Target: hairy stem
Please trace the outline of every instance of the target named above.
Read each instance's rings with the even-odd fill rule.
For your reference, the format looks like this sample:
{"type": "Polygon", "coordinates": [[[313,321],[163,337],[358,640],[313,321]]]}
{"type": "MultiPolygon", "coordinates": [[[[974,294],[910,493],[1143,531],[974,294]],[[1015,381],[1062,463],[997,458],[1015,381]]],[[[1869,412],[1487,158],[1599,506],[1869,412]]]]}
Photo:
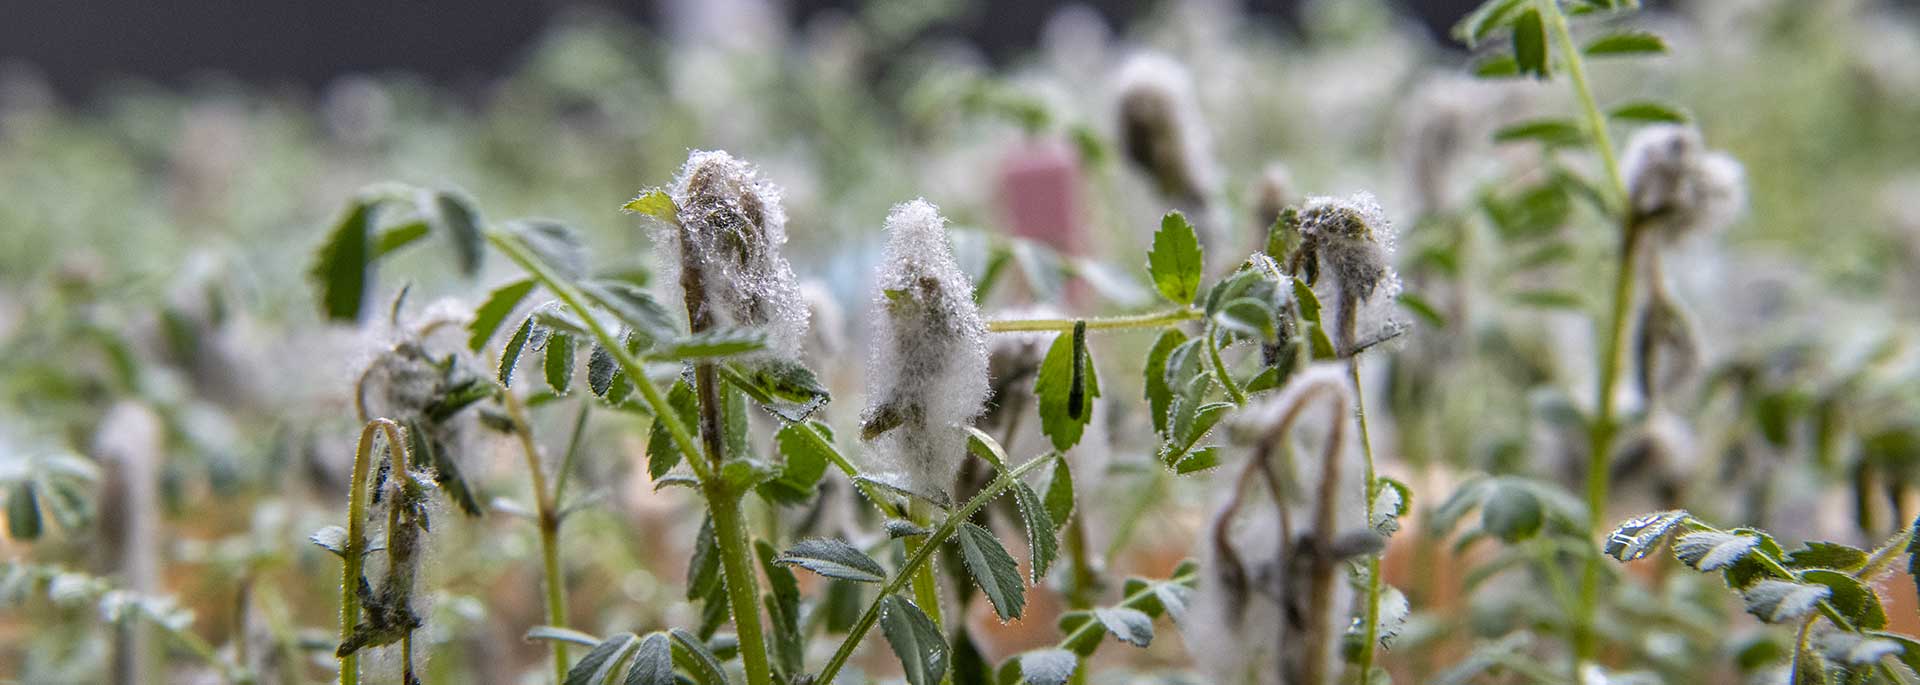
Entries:
{"type": "MultiPolygon", "coordinates": [[[[1576,95],[1581,104],[1588,132],[1605,168],[1615,210],[1620,218],[1620,249],[1596,392],[1596,418],[1591,427],[1587,492],[1590,540],[1600,533],[1607,500],[1610,452],[1617,429],[1614,402],[1629,311],[1634,295],[1635,262],[1642,230],[1631,218],[1626,185],[1613,149],[1605,115],[1601,112],[1588,81],[1579,46],[1574,42],[1567,19],[1555,0],[1535,0],[1540,12],[1552,31],[1576,95]]],[[[1598,650],[1594,622],[1598,606],[1603,560],[1597,555],[1588,559],[1582,574],[1579,606],[1571,627],[1576,656],[1573,666],[1577,675],[1580,665],[1593,659],[1598,650]]]]}
{"type": "MultiPolygon", "coordinates": [[[[741,658],[748,685],[771,685],[772,679],[760,616],[758,576],[752,561],[752,544],[742,507],[746,493],[728,485],[721,477],[702,481],[714,526],[715,538],[740,648],[741,658]]],[[[708,361],[694,364],[695,387],[699,414],[699,435],[704,444],[706,460],[715,474],[719,474],[727,457],[724,443],[721,389],[714,362],[708,361]]],[[[703,270],[696,254],[683,243],[680,283],[691,332],[698,334],[713,327],[712,309],[708,306],[703,270]]],[[[699,459],[689,452],[688,461],[699,459]]]]}
{"type": "MultiPolygon", "coordinates": [[[[1368,575],[1364,627],[1364,638],[1356,661],[1361,685],[1370,685],[1373,666],[1378,639],[1379,615],[1379,601],[1382,590],[1380,554],[1372,554],[1367,559],[1368,575]]],[[[1359,367],[1359,355],[1348,357],[1348,369],[1354,395],[1355,410],[1363,456],[1363,508],[1366,525],[1373,526],[1376,477],[1374,457],[1371,444],[1359,367]]]]}
{"type": "Polygon", "coordinates": [[[1203,317],[1205,312],[1189,306],[1164,311],[1144,314],[1086,319],[1055,319],[995,320],[987,322],[988,332],[1072,332],[1077,322],[1084,321],[1088,330],[1113,330],[1155,328],[1203,317]]]}
{"type": "MultiPolygon", "coordinates": [[[[396,473],[403,477],[407,466],[405,438],[399,425],[388,419],[381,418],[367,422],[359,437],[352,469],[348,509],[347,539],[345,544],[341,596],[340,623],[340,641],[346,643],[359,621],[359,599],[357,591],[364,567],[364,556],[367,549],[365,524],[370,488],[368,480],[373,458],[376,437],[385,434],[390,451],[395,457],[396,473]]],[[[338,657],[340,669],[339,685],[357,685],[359,678],[357,653],[338,657]]]]}
{"type": "Polygon", "coordinates": [[[878,619],[883,599],[899,592],[917,572],[954,533],[960,524],[988,503],[1011,488],[1025,474],[1058,458],[1052,455],[1035,458],[1011,471],[1001,471],[994,481],[959,508],[950,513],[938,528],[933,531],[918,550],[911,554],[903,565],[875,596],[874,600],[851,628],[846,637],[813,682],[829,685],[878,619]]]}
{"type": "MultiPolygon", "coordinates": [[[[560,522],[554,497],[549,492],[537,445],[532,434],[532,428],[521,402],[510,390],[503,389],[501,396],[526,460],[536,505],[537,523],[541,544],[546,597],[547,624],[558,627],[566,627],[568,623],[564,584],[558,550],[558,542],[560,522]]],[[[551,641],[556,684],[565,682],[569,663],[565,641],[551,641]]]]}

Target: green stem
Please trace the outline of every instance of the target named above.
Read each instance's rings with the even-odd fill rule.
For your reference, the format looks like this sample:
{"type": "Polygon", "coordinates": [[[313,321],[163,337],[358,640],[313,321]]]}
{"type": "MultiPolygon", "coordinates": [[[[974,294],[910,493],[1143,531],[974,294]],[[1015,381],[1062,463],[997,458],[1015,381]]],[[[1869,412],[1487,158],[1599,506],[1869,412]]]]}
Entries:
{"type": "MultiPolygon", "coordinates": [[[[1605,115],[1601,112],[1588,81],[1579,46],[1574,42],[1567,19],[1555,0],[1536,0],[1537,8],[1554,33],[1576,95],[1582,105],[1586,126],[1605,168],[1614,205],[1621,219],[1620,252],[1597,390],[1596,419],[1591,427],[1587,500],[1589,519],[1589,540],[1598,535],[1604,518],[1609,482],[1609,455],[1615,435],[1614,391],[1620,370],[1626,322],[1633,297],[1634,267],[1642,230],[1630,217],[1626,185],[1613,149],[1605,115]]],[[[1575,650],[1574,670],[1597,654],[1597,638],[1593,626],[1599,602],[1599,587],[1604,563],[1598,554],[1589,558],[1582,575],[1580,602],[1572,628],[1575,650]]]]}
{"type": "Polygon", "coordinates": [[[1248,399],[1232,376],[1224,362],[1221,355],[1215,328],[1210,324],[1204,333],[1206,337],[1210,361],[1217,377],[1230,401],[1235,405],[1244,405],[1248,399]]]}
{"type": "Polygon", "coordinates": [[[1204,312],[1191,306],[1144,314],[1086,319],[1056,319],[996,320],[987,322],[988,332],[1071,332],[1078,321],[1084,321],[1088,330],[1109,330],[1155,328],[1204,317],[1204,312]]]}
{"type": "MultiPolygon", "coordinates": [[[[1368,581],[1364,628],[1364,640],[1361,645],[1357,661],[1361,685],[1370,685],[1378,637],[1380,595],[1382,590],[1380,554],[1367,557],[1368,581]]],[[[1363,455],[1363,511],[1368,527],[1373,525],[1376,473],[1359,368],[1359,355],[1348,357],[1348,369],[1354,395],[1355,409],[1363,455]]]]}
{"type": "MultiPolygon", "coordinates": [[[[369,495],[369,475],[373,458],[373,448],[376,437],[384,433],[396,461],[396,473],[403,477],[406,472],[405,439],[398,424],[388,419],[373,419],[364,426],[357,445],[350,483],[347,534],[344,557],[340,616],[340,637],[342,644],[348,640],[359,620],[358,584],[364,570],[364,556],[367,548],[365,525],[369,495]]],[[[357,653],[338,657],[340,669],[339,685],[357,685],[359,678],[357,653]]]]}
{"type": "MultiPolygon", "coordinates": [[[[559,518],[554,498],[549,493],[537,445],[532,436],[532,428],[521,402],[512,392],[503,389],[501,397],[525,456],[536,504],[537,524],[541,542],[546,598],[547,624],[558,627],[566,627],[568,623],[564,581],[558,552],[559,518]]],[[[551,641],[556,685],[565,682],[569,664],[568,652],[564,641],[551,641]]]]}
{"type": "Polygon", "coordinates": [[[1580,49],[1572,37],[1568,20],[1558,5],[1558,0],[1537,0],[1542,17],[1546,19],[1559,42],[1564,62],[1574,89],[1582,107],[1586,125],[1601,159],[1611,187],[1616,194],[1614,199],[1624,205],[1626,201],[1626,185],[1612,145],[1606,117],[1600,108],[1590,86],[1580,49]]]}
{"type": "Polygon", "coordinates": [[[713,523],[725,583],[733,613],[742,662],[749,685],[769,685],[773,682],[758,607],[758,578],[749,556],[751,544],[742,509],[745,493],[735,491],[716,478],[706,483],[705,490],[713,523]]]}
{"type": "Polygon", "coordinates": [[[934,553],[957,530],[959,525],[988,503],[1011,488],[1025,474],[1058,458],[1055,454],[1036,458],[1010,471],[1001,471],[994,481],[959,508],[950,513],[938,528],[933,531],[918,550],[909,556],[904,564],[876,595],[874,600],[851,628],[846,637],[814,680],[822,685],[829,685],[877,620],[884,599],[899,592],[919,569],[927,563],[934,553]]]}

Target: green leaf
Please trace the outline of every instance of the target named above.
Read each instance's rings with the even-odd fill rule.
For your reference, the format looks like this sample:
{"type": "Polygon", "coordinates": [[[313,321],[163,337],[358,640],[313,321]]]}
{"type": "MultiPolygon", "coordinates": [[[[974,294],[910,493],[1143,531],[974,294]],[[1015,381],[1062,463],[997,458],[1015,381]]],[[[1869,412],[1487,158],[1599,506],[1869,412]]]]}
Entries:
{"type": "Polygon", "coordinates": [[[512,240],[518,241],[545,267],[556,275],[569,281],[577,282],[586,274],[588,257],[586,246],[574,230],[562,223],[544,219],[529,219],[510,222],[506,228],[512,240]]]}
{"type": "Polygon", "coordinates": [[[1744,558],[1755,549],[1760,542],[1759,538],[1754,536],[1715,531],[1699,531],[1685,534],[1676,539],[1672,546],[1673,554],[1684,564],[1701,572],[1711,572],[1727,567],[1744,558]]]}
{"type": "Polygon", "coordinates": [[[1494,488],[1482,505],[1482,528],[1509,543],[1515,543],[1537,534],[1543,526],[1545,517],[1541,502],[1531,491],[1515,484],[1503,482],[1494,488]]]}
{"type": "Polygon", "coordinates": [[[1078,658],[1074,653],[1061,649],[1044,649],[1024,653],[1017,658],[1022,681],[1026,685],[1066,685],[1078,666],[1078,658]]]}
{"type": "Polygon", "coordinates": [[[530,627],[524,638],[529,641],[542,640],[563,642],[591,647],[599,643],[600,639],[590,634],[577,630],[561,627],[545,625],[530,627]]]}
{"type": "Polygon", "coordinates": [[[1828,597],[1829,603],[1857,629],[1877,630],[1886,627],[1887,618],[1880,600],[1874,590],[1860,580],[1849,574],[1825,569],[1813,569],[1801,573],[1800,578],[1808,583],[1824,586],[1830,590],[1828,597]]]}
{"type": "Polygon", "coordinates": [[[725,672],[720,661],[707,646],[696,636],[683,629],[675,628],[670,631],[674,663],[689,674],[697,685],[729,685],[725,672]]]}
{"type": "Polygon", "coordinates": [[[640,349],[651,347],[655,342],[677,336],[677,326],[665,307],[638,285],[626,281],[601,279],[582,282],[577,287],[591,301],[610,312],[637,337],[632,342],[640,349]]]}
{"type": "Polygon", "coordinates": [[[1057,555],[1058,541],[1056,537],[1059,525],[1052,519],[1046,504],[1036,492],[1023,481],[1016,481],[1014,485],[1015,500],[1025,530],[1030,552],[1029,565],[1030,570],[1029,577],[1032,583],[1039,584],[1044,578],[1057,555]]]}
{"type": "Polygon", "coordinates": [[[37,488],[32,480],[23,480],[14,484],[7,501],[7,515],[9,536],[16,540],[37,540],[44,530],[43,520],[38,502],[37,488]]]}
{"type": "Polygon", "coordinates": [[[645,191],[622,206],[623,211],[649,216],[668,223],[677,223],[678,210],[669,194],[662,188],[653,188],[645,191]]]}
{"type": "Polygon", "coordinates": [[[1092,417],[1092,398],[1100,396],[1096,372],[1085,349],[1083,336],[1063,334],[1057,336],[1043,360],[1033,389],[1037,396],[1043,432],[1049,437],[1055,449],[1064,452],[1078,443],[1092,417]]]}
{"type": "MultiPolygon", "coordinates": [[[[1208,435],[1212,430],[1236,405],[1225,402],[1214,402],[1196,406],[1191,413],[1176,412],[1176,424],[1171,431],[1175,436],[1162,445],[1159,457],[1162,462],[1170,466],[1177,464],[1188,456],[1196,447],[1197,443],[1208,435]]],[[[1183,397],[1179,401],[1185,405],[1187,399],[1183,397]]]]}
{"type": "Polygon", "coordinates": [[[1608,112],[1608,117],[1617,121],[1659,123],[1686,123],[1691,118],[1679,109],[1663,103],[1652,101],[1633,101],[1616,106],[1608,112]]]}
{"type": "Polygon", "coordinates": [[[1223,329],[1268,344],[1278,342],[1278,329],[1275,312],[1271,303],[1252,297],[1240,297],[1223,304],[1218,312],[1211,317],[1223,329]]]}
{"type": "Polygon", "coordinates": [[[649,354],[651,358],[668,361],[706,360],[730,357],[759,351],[767,348],[767,339],[764,331],[742,328],[716,328],[666,342],[649,354]]]}
{"type": "Polygon", "coordinates": [[[1781,561],[1783,565],[1791,569],[1825,568],[1846,572],[1852,572],[1863,568],[1869,559],[1869,554],[1863,550],[1839,543],[1816,541],[1805,542],[1805,547],[1787,554],[1781,561]]]}
{"type": "Polygon", "coordinates": [[[535,283],[532,279],[523,279],[500,286],[492,291],[476,311],[473,320],[466,326],[469,333],[468,348],[475,352],[481,351],[505,320],[525,297],[533,290],[535,283]]]}
{"type": "Polygon", "coordinates": [[[1063,526],[1067,523],[1075,508],[1075,486],[1067,459],[1056,459],[1052,466],[1044,501],[1046,512],[1056,528],[1063,526]]]}
{"type": "Polygon", "coordinates": [[[419,213],[432,228],[444,235],[451,241],[456,257],[456,264],[462,275],[471,276],[478,274],[483,262],[485,242],[478,210],[462,195],[446,191],[423,191],[418,195],[419,213]]]}
{"type": "Polygon", "coordinates": [[[436,484],[458,507],[466,516],[477,517],[483,515],[483,509],[473,489],[467,482],[458,463],[439,440],[435,439],[421,421],[409,419],[405,423],[405,433],[416,464],[424,463],[431,467],[436,484]]]}
{"type": "Polygon", "coordinates": [[[886,578],[886,571],[875,561],[850,544],[837,539],[816,538],[798,541],[773,562],[777,564],[798,565],[824,577],[863,582],[883,582],[886,578]]]}
{"type": "Polygon", "coordinates": [[[359,319],[371,279],[371,239],[374,205],[366,200],[356,200],[349,205],[318,252],[309,273],[320,293],[321,312],[326,319],[337,321],[351,321],[359,319]]]}
{"type": "Polygon", "coordinates": [[[1540,143],[1548,147],[1566,147],[1582,145],[1587,141],[1587,134],[1580,126],[1571,121],[1562,119],[1537,119],[1512,124],[1498,129],[1493,136],[1494,141],[1503,143],[1532,141],[1540,143]]]}
{"type": "Polygon", "coordinates": [[[535,325],[532,317],[527,317],[520,325],[504,347],[498,366],[497,378],[502,387],[510,387],[513,374],[518,364],[519,358],[525,349],[531,338],[535,325]]]}
{"type": "Polygon", "coordinates": [[[883,527],[890,539],[896,539],[925,536],[931,534],[931,530],[905,519],[889,519],[883,523],[883,527]]]}
{"type": "Polygon", "coordinates": [[[801,598],[797,579],[789,568],[774,563],[778,555],[777,550],[765,540],[755,540],[754,545],[756,556],[768,581],[768,591],[765,600],[771,630],[769,636],[778,670],[782,673],[797,674],[804,668],[803,660],[805,645],[800,626],[801,598]]]}
{"type": "Polygon", "coordinates": [[[1165,435],[1167,428],[1167,415],[1172,401],[1173,391],[1168,380],[1167,360],[1171,352],[1187,339],[1186,334],[1177,328],[1168,328],[1160,334],[1146,358],[1144,391],[1155,431],[1165,435]]]}
{"type": "Polygon", "coordinates": [[[907,682],[911,685],[938,685],[946,673],[949,652],[940,629],[921,609],[905,598],[897,595],[890,595],[882,599],[880,620],[882,631],[890,646],[902,664],[907,682]]]}
{"type": "Polygon", "coordinates": [[[1669,538],[1690,516],[1685,510],[1672,510],[1644,515],[1623,522],[1610,533],[1604,548],[1605,553],[1622,562],[1632,561],[1644,558],[1669,538]]]}
{"type": "Polygon", "coordinates": [[[1489,79],[1512,78],[1520,75],[1519,65],[1512,55],[1501,54],[1491,56],[1476,63],[1473,68],[1473,75],[1479,78],[1489,79]]]}
{"type": "Polygon", "coordinates": [[[1585,54],[1591,57],[1642,55],[1647,54],[1662,54],[1668,51],[1666,41],[1659,35],[1644,31],[1624,31],[1603,36],[1588,43],[1584,50],[1585,54]]]}
{"type": "Polygon", "coordinates": [[[656,632],[647,635],[641,639],[630,663],[624,685],[675,685],[677,681],[674,674],[671,638],[667,634],[656,632]]]}
{"type": "Polygon", "coordinates": [[[1453,27],[1453,35],[1470,48],[1476,47],[1479,42],[1495,31],[1510,24],[1518,11],[1529,4],[1528,0],[1488,0],[1480,5],[1453,27]]]}
{"type": "Polygon", "coordinates": [[[412,222],[381,230],[374,239],[372,259],[380,259],[426,237],[430,231],[430,227],[425,222],[412,222]]]}
{"type": "Polygon", "coordinates": [[[1333,359],[1336,355],[1325,326],[1321,321],[1322,307],[1318,297],[1307,283],[1298,277],[1294,277],[1292,285],[1299,313],[1303,321],[1310,325],[1307,334],[1311,343],[1310,353],[1314,359],[1333,359]]]}
{"type": "Polygon", "coordinates": [[[1209,469],[1220,464],[1220,448],[1216,446],[1208,446],[1193,451],[1173,465],[1176,474],[1185,475],[1209,469]]]}
{"type": "Polygon", "coordinates": [[[1096,619],[1118,640],[1142,648],[1149,646],[1154,636],[1154,631],[1152,618],[1140,610],[1124,607],[1105,607],[1095,609],[1093,613],[1096,619]]]}
{"type": "Polygon", "coordinates": [[[687,586],[686,600],[697,600],[711,596],[720,588],[720,560],[717,539],[711,519],[705,518],[695,540],[695,548],[688,561],[687,586]]]}
{"type": "Polygon", "coordinates": [[[1399,519],[1411,510],[1412,496],[1410,488],[1400,481],[1385,477],[1376,478],[1377,485],[1372,500],[1372,518],[1369,523],[1375,532],[1384,537],[1389,536],[1398,531],[1401,527],[1399,519]]]}
{"type": "Polygon", "coordinates": [[[1827,586],[1802,584],[1788,581],[1767,579],[1759,581],[1744,591],[1743,598],[1749,613],[1769,623],[1783,623],[1799,619],[1814,611],[1821,601],[1826,599],[1832,592],[1827,586]]]}
{"type": "Polygon", "coordinates": [[[613,391],[616,379],[624,373],[618,362],[608,349],[596,342],[590,348],[587,376],[590,392],[596,396],[615,404],[621,402],[632,389],[630,385],[623,385],[623,392],[618,396],[608,396],[613,391]]]}
{"type": "MultiPolygon", "coordinates": [[[[661,418],[656,417],[650,429],[646,451],[648,458],[648,470],[650,478],[657,480],[663,477],[687,455],[681,454],[680,448],[661,418]]],[[[666,399],[683,426],[691,432],[698,430],[698,408],[692,386],[683,380],[676,382],[668,392],[666,399]]]]}
{"type": "Polygon", "coordinates": [[[976,428],[967,425],[967,445],[969,452],[989,463],[997,470],[1006,470],[1009,458],[995,438],[976,428]]]}
{"type": "Polygon", "coordinates": [[[811,369],[798,361],[777,358],[755,360],[750,364],[728,364],[722,368],[722,375],[731,384],[745,392],[756,402],[788,422],[804,421],[830,400],[830,395],[811,369]]]}
{"type": "Polygon", "coordinates": [[[546,345],[544,369],[546,382],[556,395],[563,396],[569,392],[574,369],[575,349],[571,336],[567,333],[555,331],[549,338],[546,345]]]}
{"type": "Polygon", "coordinates": [[[986,596],[1002,620],[1016,619],[1021,616],[1025,601],[1024,587],[1015,562],[991,532],[974,523],[962,521],[958,536],[966,569],[986,596]]]}
{"type": "Polygon", "coordinates": [[[1547,37],[1544,23],[1537,9],[1529,8],[1518,15],[1514,21],[1512,42],[1515,59],[1521,73],[1544,79],[1551,75],[1551,69],[1547,49],[1547,37]]]}
{"type": "Polygon", "coordinates": [[[762,494],[777,502],[799,504],[809,500],[832,459],[831,444],[815,423],[793,423],[783,427],[775,434],[775,443],[784,460],[778,478],[761,487],[762,494]]]}
{"type": "Polygon", "coordinates": [[[564,685],[603,685],[611,681],[616,669],[636,645],[638,637],[631,633],[620,633],[607,638],[595,646],[572,667],[568,670],[564,685]]]}
{"type": "Polygon", "coordinates": [[[1177,304],[1192,303],[1198,291],[1203,274],[1202,251],[1194,228],[1182,212],[1172,211],[1164,216],[1159,229],[1154,235],[1152,247],[1148,254],[1148,272],[1155,286],[1162,296],[1177,304]]]}

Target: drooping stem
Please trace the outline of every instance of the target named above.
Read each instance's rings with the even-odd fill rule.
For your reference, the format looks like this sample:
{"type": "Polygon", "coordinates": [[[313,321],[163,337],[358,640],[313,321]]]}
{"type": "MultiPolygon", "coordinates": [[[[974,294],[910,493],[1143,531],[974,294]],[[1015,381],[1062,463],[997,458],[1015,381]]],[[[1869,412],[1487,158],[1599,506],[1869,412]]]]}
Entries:
{"type": "Polygon", "coordinates": [[[1203,317],[1205,312],[1189,306],[1164,311],[1136,315],[1083,319],[1036,319],[1014,320],[1007,319],[988,321],[986,325],[989,332],[1071,332],[1077,323],[1083,321],[1088,330],[1111,330],[1156,328],[1203,317]]]}
{"type": "Polygon", "coordinates": [[[1050,455],[1035,458],[1020,466],[1009,471],[1002,471],[998,477],[962,506],[949,514],[939,527],[926,537],[924,544],[907,558],[906,562],[880,590],[873,601],[850,629],[846,637],[814,680],[815,683],[830,684],[878,619],[883,599],[899,592],[940,547],[954,534],[960,523],[968,519],[982,507],[1008,490],[1025,474],[1058,458],[1050,455]]]}
{"type": "MultiPolygon", "coordinates": [[[[566,627],[568,623],[564,581],[559,558],[558,543],[560,521],[554,497],[548,489],[538,447],[521,401],[510,391],[503,390],[501,396],[526,460],[536,505],[537,525],[541,542],[547,611],[547,624],[558,627],[566,627]]],[[[553,640],[551,643],[556,684],[565,682],[569,663],[565,641],[553,640]]]]}
{"type": "MultiPolygon", "coordinates": [[[[344,547],[340,618],[340,639],[343,644],[350,639],[359,619],[360,608],[358,590],[364,567],[364,558],[367,547],[365,525],[370,488],[368,480],[370,474],[376,437],[384,434],[390,451],[395,457],[395,473],[406,478],[406,441],[399,425],[388,419],[381,418],[366,422],[358,441],[350,480],[347,537],[344,547]]],[[[355,685],[359,682],[358,655],[351,653],[339,657],[339,685],[355,685]]]]}

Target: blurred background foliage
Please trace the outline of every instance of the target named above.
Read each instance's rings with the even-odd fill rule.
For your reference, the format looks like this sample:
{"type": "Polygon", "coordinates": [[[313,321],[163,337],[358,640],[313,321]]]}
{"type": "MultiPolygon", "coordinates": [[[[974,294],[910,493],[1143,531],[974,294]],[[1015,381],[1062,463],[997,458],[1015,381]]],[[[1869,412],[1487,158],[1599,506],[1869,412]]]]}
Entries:
{"type": "MultiPolygon", "coordinates": [[[[795,269],[849,311],[860,311],[886,208],[919,195],[936,201],[966,234],[1009,234],[1007,172],[1026,160],[1064,155],[1084,178],[1085,256],[1136,274],[1163,204],[1119,154],[1108,77],[1126,53],[1152,46],[1190,66],[1233,207],[1251,207],[1254,181],[1275,161],[1288,166],[1295,187],[1326,195],[1373,190],[1402,227],[1420,226],[1401,139],[1425,106],[1413,94],[1471,71],[1475,57],[1441,32],[1465,3],[1409,9],[1372,0],[1328,0],[1249,14],[1227,2],[1133,3],[1122,13],[1027,2],[1020,15],[994,14],[1000,3],[933,0],[761,13],[757,2],[686,3],[676,11],[621,12],[574,7],[539,17],[492,8],[496,32],[418,27],[419,35],[378,30],[380,12],[356,16],[393,51],[414,41],[488,45],[486,62],[422,57],[422,75],[345,57],[323,75],[289,68],[264,79],[206,75],[101,80],[78,88],[23,60],[0,68],[0,455],[0,483],[36,482],[77,528],[53,515],[40,543],[0,540],[3,556],[106,572],[115,533],[93,529],[94,487],[110,492],[115,469],[97,469],[115,410],[134,400],[155,414],[165,570],[154,587],[195,611],[194,630],[223,645],[261,630],[314,680],[323,675],[337,566],[303,538],[337,510],[352,433],[351,381],[392,327],[363,332],[322,325],[304,271],[341,201],[371,183],[394,180],[468,193],[489,218],[551,216],[584,230],[603,267],[647,269],[649,236],[617,208],[639,189],[666,181],[691,148],[732,150],[785,188],[795,269]],[[968,37],[1041,7],[1031,42],[983,46],[968,37]]],[[[1713,144],[1745,162],[1752,208],[1724,239],[1742,257],[1675,276],[1708,289],[1772,279],[1794,283],[1795,307],[1759,307],[1781,336],[1870,345],[1911,327],[1920,311],[1920,47],[1910,9],[1862,0],[1697,0],[1633,17],[1667,35],[1672,53],[1653,61],[1597,65],[1598,92],[1682,102],[1713,144]]],[[[631,482],[624,462],[645,424],[607,425],[592,464],[617,506],[570,529],[575,614],[581,627],[662,623],[689,610],[665,585],[682,573],[687,502],[631,482]]],[[[432,630],[436,682],[521,682],[538,674],[542,648],[519,639],[538,619],[533,531],[496,521],[446,532],[432,630]]],[[[81,610],[54,601],[0,610],[0,676],[36,683],[97,682],[105,672],[108,636],[81,610]]],[[[377,296],[384,304],[406,283],[413,306],[452,296],[471,306],[497,277],[461,278],[444,256],[421,250],[387,260],[377,296]]],[[[1570,109],[1558,86],[1514,82],[1470,108],[1477,137],[1518,118],[1570,109]]],[[[1450,458],[1460,468],[1517,468],[1498,455],[1450,458]]],[[[1524,169],[1533,151],[1497,147],[1485,158],[1524,169]]],[[[1125,278],[1098,288],[1106,309],[1127,303],[1125,278]]],[[[1611,237],[1595,230],[1569,238],[1583,249],[1604,249],[1611,237]]],[[[1855,536],[1807,520],[1797,536],[1855,536]]],[[[1169,534],[1158,563],[1184,555],[1187,542],[1169,534]]],[[[105,41],[70,51],[136,58],[105,41]]],[[[1168,532],[1192,525],[1191,512],[1163,511],[1168,532]]],[[[1782,411],[1809,411],[1819,396],[1781,398],[1782,411]]],[[[487,493],[525,497],[518,482],[503,476],[487,493]]],[[[1176,647],[1150,651],[1149,662],[1180,664],[1176,647]]],[[[249,41],[258,54],[313,48],[249,41]]],[[[1035,293],[1001,295],[1002,306],[1049,299],[1035,293]]],[[[1891,435],[1885,454],[1920,453],[1891,435]]],[[[92,11],[55,3],[28,13],[92,11]]],[[[1265,235],[1260,225],[1240,234],[1250,248],[1265,235]]],[[[165,682],[205,677],[183,666],[165,682]]]]}

